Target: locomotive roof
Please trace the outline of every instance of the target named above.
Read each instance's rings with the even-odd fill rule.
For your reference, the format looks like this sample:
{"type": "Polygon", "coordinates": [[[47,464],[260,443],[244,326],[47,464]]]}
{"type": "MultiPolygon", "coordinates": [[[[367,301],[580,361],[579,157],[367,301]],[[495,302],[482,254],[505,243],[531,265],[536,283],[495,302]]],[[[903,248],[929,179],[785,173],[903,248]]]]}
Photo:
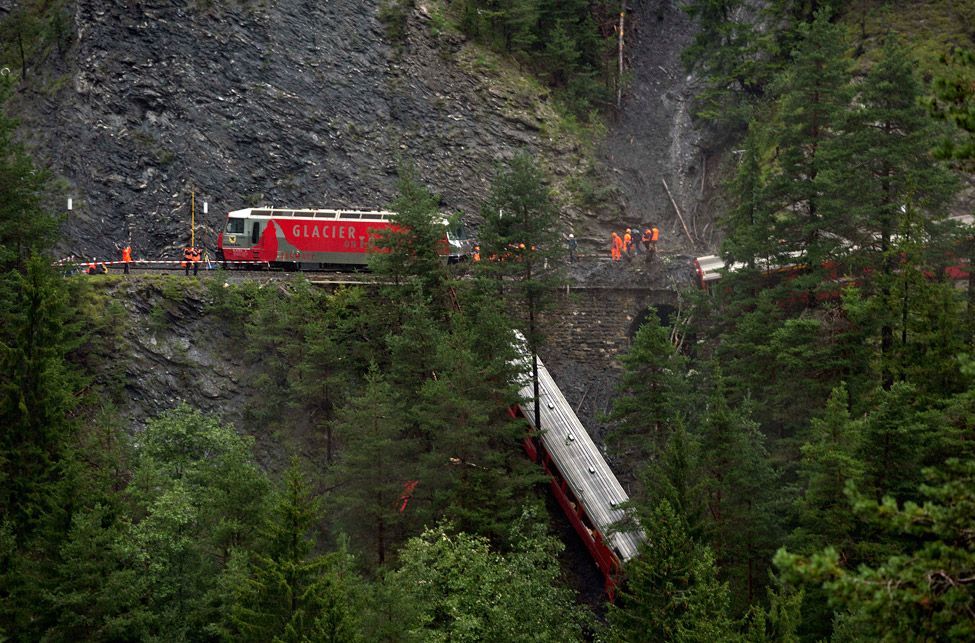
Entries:
{"type": "Polygon", "coordinates": [[[367,220],[387,220],[395,216],[394,212],[380,210],[300,209],[262,207],[264,208],[248,208],[229,212],[228,216],[234,218],[297,218],[320,219],[367,220]]]}

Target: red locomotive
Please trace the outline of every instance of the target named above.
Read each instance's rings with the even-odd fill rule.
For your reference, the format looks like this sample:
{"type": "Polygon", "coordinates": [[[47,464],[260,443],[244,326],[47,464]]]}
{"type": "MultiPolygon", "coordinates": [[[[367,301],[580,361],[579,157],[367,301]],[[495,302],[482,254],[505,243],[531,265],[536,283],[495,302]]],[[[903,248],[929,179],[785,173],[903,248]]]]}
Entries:
{"type": "MultiPolygon", "coordinates": [[[[225,228],[218,237],[217,260],[224,262],[249,261],[262,262],[289,268],[323,268],[333,266],[365,266],[376,236],[394,227],[395,213],[390,211],[362,210],[249,208],[229,212],[225,228]]],[[[441,252],[449,261],[459,261],[470,255],[470,242],[463,238],[462,230],[452,228],[444,218],[444,235],[441,252]]]]}

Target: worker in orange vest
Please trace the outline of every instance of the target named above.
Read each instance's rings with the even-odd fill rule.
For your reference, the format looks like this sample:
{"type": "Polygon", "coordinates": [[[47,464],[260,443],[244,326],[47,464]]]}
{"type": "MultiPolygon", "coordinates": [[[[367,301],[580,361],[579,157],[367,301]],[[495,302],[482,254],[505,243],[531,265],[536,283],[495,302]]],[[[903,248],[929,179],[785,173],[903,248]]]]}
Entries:
{"type": "Polygon", "coordinates": [[[92,275],[98,274],[97,273],[96,259],[92,257],[92,260],[88,263],[87,270],[87,274],[92,275]]]}
{"type": "Polygon", "coordinates": [[[472,261],[475,262],[479,262],[480,260],[480,249],[479,245],[475,245],[473,249],[472,257],[472,261]]]}
{"type": "Polygon", "coordinates": [[[612,261],[616,262],[620,262],[623,245],[622,238],[613,230],[611,238],[612,239],[611,254],[612,261]]]}
{"type": "Polygon", "coordinates": [[[183,258],[182,267],[184,267],[184,272],[185,276],[189,276],[189,271],[191,264],[193,261],[194,253],[195,249],[191,246],[186,246],[183,251],[183,258]]]}
{"type": "Polygon", "coordinates": [[[653,260],[656,250],[657,242],[659,238],[659,230],[655,223],[651,227],[649,230],[650,236],[647,261],[650,262],[653,260]]]}
{"type": "Polygon", "coordinates": [[[622,244],[623,242],[623,253],[628,257],[630,257],[632,252],[632,238],[631,229],[627,228],[623,237],[622,244]]]}
{"type": "Polygon", "coordinates": [[[647,227],[644,231],[641,237],[641,241],[643,245],[645,252],[649,253],[651,249],[652,232],[651,228],[647,227]]]}
{"type": "Polygon", "coordinates": [[[127,244],[122,250],[122,259],[124,270],[124,274],[129,275],[130,266],[129,265],[132,261],[131,246],[127,244]]]}

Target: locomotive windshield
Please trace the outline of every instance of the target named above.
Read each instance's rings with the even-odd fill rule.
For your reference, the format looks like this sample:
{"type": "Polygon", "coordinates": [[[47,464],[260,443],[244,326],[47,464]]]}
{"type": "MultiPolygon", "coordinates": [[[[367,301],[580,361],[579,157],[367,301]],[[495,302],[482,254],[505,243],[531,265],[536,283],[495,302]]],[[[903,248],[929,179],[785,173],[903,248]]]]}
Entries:
{"type": "Polygon", "coordinates": [[[232,234],[242,234],[244,231],[244,218],[228,218],[228,221],[226,231],[232,234]]]}
{"type": "Polygon", "coordinates": [[[467,240],[467,232],[462,223],[457,223],[452,225],[448,224],[446,229],[448,241],[463,241],[467,240]]]}

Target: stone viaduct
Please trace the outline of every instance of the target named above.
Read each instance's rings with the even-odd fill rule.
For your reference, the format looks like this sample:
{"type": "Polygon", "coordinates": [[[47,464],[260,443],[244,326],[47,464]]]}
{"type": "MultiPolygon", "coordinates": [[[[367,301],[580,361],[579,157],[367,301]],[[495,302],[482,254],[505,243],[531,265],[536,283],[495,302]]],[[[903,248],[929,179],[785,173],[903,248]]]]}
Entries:
{"type": "Polygon", "coordinates": [[[614,364],[618,355],[627,349],[635,333],[646,317],[650,306],[655,307],[662,318],[667,319],[677,304],[677,293],[672,290],[611,286],[568,286],[558,294],[558,303],[554,310],[543,318],[549,345],[547,352],[556,352],[563,358],[581,362],[603,363],[607,366],[614,364]]]}
{"type": "Polygon", "coordinates": [[[678,294],[675,290],[617,286],[570,286],[558,293],[556,306],[541,319],[547,340],[539,353],[565,396],[594,439],[601,443],[606,427],[601,418],[610,411],[621,369],[619,358],[628,348],[637,330],[646,318],[651,305],[665,322],[677,308],[678,294]]]}

